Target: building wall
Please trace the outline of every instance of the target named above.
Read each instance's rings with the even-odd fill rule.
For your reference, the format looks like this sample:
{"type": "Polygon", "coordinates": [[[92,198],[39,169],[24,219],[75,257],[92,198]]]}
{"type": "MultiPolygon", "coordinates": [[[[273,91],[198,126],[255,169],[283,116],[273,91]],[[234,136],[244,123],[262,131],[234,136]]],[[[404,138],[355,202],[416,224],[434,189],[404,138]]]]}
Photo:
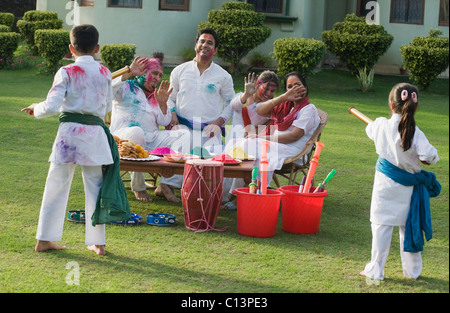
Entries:
{"type": "MultiPolygon", "coordinates": [[[[65,0],[37,0],[36,10],[57,11],[59,17],[65,21],[64,28],[69,30],[74,22],[78,24],[85,23],[94,24],[100,31],[100,44],[132,43],[137,46],[136,53],[141,56],[149,56],[156,51],[162,51],[165,55],[165,63],[179,63],[183,61],[181,56],[183,49],[194,49],[195,41],[195,36],[199,22],[207,20],[208,12],[213,9],[219,9],[226,0],[191,0],[189,12],[173,11],[158,11],[158,0],[144,0],[142,9],[124,8],[107,8],[107,0],[96,0],[94,7],[81,7],[74,11],[69,2],[65,0]]],[[[266,24],[272,28],[272,35],[263,43],[254,50],[269,56],[273,50],[273,44],[276,39],[286,37],[302,37],[320,40],[322,31],[333,27],[334,23],[342,21],[348,13],[356,13],[357,5],[357,0],[290,0],[289,17],[297,17],[296,21],[267,19],[266,24]]],[[[378,0],[380,7],[380,22],[390,34],[394,35],[394,40],[389,50],[380,59],[376,67],[377,72],[398,73],[398,69],[402,63],[400,47],[411,42],[415,36],[427,36],[429,29],[438,29],[443,31],[445,37],[450,36],[448,27],[438,26],[439,0],[425,0],[424,25],[390,23],[390,6],[391,0],[378,0]]]]}
{"type": "Polygon", "coordinates": [[[439,8],[439,0],[429,0],[425,1],[424,18],[424,24],[420,25],[395,23],[390,23],[390,16],[391,0],[378,0],[380,7],[380,24],[383,25],[387,32],[394,36],[394,40],[386,54],[381,57],[377,66],[378,71],[390,73],[398,73],[398,69],[402,64],[402,59],[400,51],[400,46],[411,43],[414,37],[423,36],[427,36],[430,29],[437,29],[442,31],[444,37],[449,37],[449,30],[448,26],[438,26],[439,8]]]}

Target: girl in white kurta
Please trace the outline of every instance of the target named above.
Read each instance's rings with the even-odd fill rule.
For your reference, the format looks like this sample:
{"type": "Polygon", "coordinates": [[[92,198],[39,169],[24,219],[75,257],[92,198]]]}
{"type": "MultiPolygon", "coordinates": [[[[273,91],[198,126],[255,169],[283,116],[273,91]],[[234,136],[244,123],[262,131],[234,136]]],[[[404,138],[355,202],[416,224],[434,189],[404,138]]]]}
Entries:
{"type": "MultiPolygon", "coordinates": [[[[95,209],[98,195],[103,180],[102,165],[108,165],[113,163],[110,147],[104,129],[100,126],[66,122],[62,122],[59,127],[50,158],[50,167],[44,192],[36,237],[38,241],[35,251],[42,251],[50,249],[61,249],[66,248],[52,242],[62,240],[63,227],[70,188],[76,165],[81,165],[85,189],[86,233],[85,240],[90,249],[95,251],[99,254],[104,254],[105,236],[105,225],[92,226],[91,217],[95,209]]],[[[70,49],[75,58],[75,63],[60,68],[55,75],[52,87],[45,101],[21,110],[32,114],[39,119],[56,115],[63,112],[78,113],[95,116],[104,119],[106,113],[111,110],[112,100],[111,74],[109,70],[94,60],[93,55],[98,52],[99,46],[95,43],[89,53],[81,52],[74,47],[81,47],[82,43],[77,38],[77,34],[85,33],[84,37],[92,38],[97,31],[93,26],[81,25],[72,29],[70,49]]]]}
{"type": "MultiPolygon", "coordinates": [[[[414,114],[418,105],[418,90],[410,84],[399,84],[394,86],[389,96],[389,103],[392,114],[391,119],[379,118],[367,125],[366,132],[369,138],[374,141],[377,154],[392,164],[405,171],[413,174],[421,171],[420,163],[433,164],[439,160],[437,150],[431,145],[422,131],[415,125],[414,114]],[[407,129],[411,131],[400,134],[407,129]]],[[[375,174],[370,213],[370,220],[372,224],[372,254],[371,261],[360,274],[375,280],[383,280],[385,263],[388,256],[394,226],[399,226],[401,256],[404,276],[416,279],[422,271],[422,261],[420,252],[415,253],[405,252],[403,248],[406,221],[410,206],[413,187],[401,185],[377,170],[375,174]]]]}
{"type": "MultiPolygon", "coordinates": [[[[264,127],[271,118],[261,116],[256,113],[256,109],[259,103],[272,99],[276,90],[279,85],[279,78],[273,71],[264,71],[257,78],[254,73],[248,75],[248,79],[244,78],[245,89],[234,97],[230,104],[233,111],[232,125],[230,130],[227,135],[226,142],[226,146],[231,142],[230,147],[234,146],[236,142],[242,140],[247,133],[258,131],[258,127],[264,127]]],[[[230,195],[229,191],[242,187],[246,184],[243,179],[224,178],[224,186],[223,201],[228,200],[230,195]]],[[[226,206],[231,209],[235,208],[235,204],[231,203],[226,206]]]]}

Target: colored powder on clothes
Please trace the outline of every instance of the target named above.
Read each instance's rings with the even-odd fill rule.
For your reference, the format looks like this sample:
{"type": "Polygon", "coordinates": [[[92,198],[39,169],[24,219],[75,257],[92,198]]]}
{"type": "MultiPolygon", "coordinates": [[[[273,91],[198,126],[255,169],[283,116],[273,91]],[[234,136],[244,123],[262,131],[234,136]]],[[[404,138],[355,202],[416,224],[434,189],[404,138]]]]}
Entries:
{"type": "Polygon", "coordinates": [[[100,65],[100,72],[104,77],[108,78],[109,76],[109,69],[103,65],[100,65]]]}
{"type": "Polygon", "coordinates": [[[206,86],[206,90],[208,94],[214,94],[216,91],[216,85],[212,84],[210,84],[206,86]]]}

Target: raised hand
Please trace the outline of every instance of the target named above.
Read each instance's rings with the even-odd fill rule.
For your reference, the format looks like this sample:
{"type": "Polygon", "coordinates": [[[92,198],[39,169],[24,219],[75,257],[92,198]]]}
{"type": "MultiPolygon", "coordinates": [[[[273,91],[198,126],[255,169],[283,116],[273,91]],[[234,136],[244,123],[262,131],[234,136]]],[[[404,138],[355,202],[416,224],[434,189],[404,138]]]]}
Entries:
{"type": "Polygon", "coordinates": [[[130,66],[130,70],[131,76],[140,76],[146,74],[146,68],[150,62],[151,61],[147,58],[144,58],[137,56],[133,61],[131,65],[130,66]]]}
{"type": "Polygon", "coordinates": [[[155,92],[155,98],[160,105],[166,105],[169,97],[173,90],[173,88],[172,87],[169,91],[170,83],[169,81],[162,81],[159,87],[155,92]]]}
{"type": "Polygon", "coordinates": [[[257,79],[258,77],[254,74],[256,73],[249,73],[248,75],[248,79],[247,77],[244,77],[244,84],[245,88],[244,92],[248,97],[252,96],[255,92],[257,87],[257,79]]]}
{"type": "Polygon", "coordinates": [[[305,97],[306,93],[306,88],[303,86],[299,86],[297,85],[288,90],[286,92],[284,95],[285,100],[288,101],[296,102],[301,100],[305,97]]]}

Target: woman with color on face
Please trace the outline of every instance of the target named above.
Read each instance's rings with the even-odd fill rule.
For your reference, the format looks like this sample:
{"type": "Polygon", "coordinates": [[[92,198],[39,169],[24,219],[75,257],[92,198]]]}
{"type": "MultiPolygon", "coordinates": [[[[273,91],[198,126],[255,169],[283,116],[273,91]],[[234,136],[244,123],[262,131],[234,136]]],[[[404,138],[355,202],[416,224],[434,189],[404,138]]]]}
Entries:
{"type": "Polygon", "coordinates": [[[271,119],[271,121],[263,132],[258,135],[254,135],[250,134],[246,140],[241,144],[245,152],[250,155],[258,155],[257,159],[258,165],[260,160],[262,141],[269,141],[268,162],[269,162],[267,181],[269,185],[275,170],[281,169],[285,159],[297,155],[316,130],[320,123],[320,119],[316,107],[309,101],[308,94],[308,89],[305,78],[298,72],[292,72],[285,76],[285,84],[286,92],[277,97],[259,104],[256,109],[256,113],[260,115],[271,119]]]}
{"type": "Polygon", "coordinates": [[[233,110],[232,126],[231,131],[228,135],[227,140],[227,144],[232,140],[239,139],[245,136],[245,133],[254,132],[258,126],[266,124],[270,119],[270,117],[259,116],[256,112],[256,107],[260,104],[273,98],[275,92],[279,86],[279,77],[273,72],[268,70],[263,72],[257,77],[254,73],[249,74],[248,77],[244,78],[245,86],[244,92],[238,93],[235,98],[231,101],[230,105],[233,110]]]}
{"type": "MultiPolygon", "coordinates": [[[[128,140],[143,147],[145,150],[152,150],[164,146],[170,147],[177,140],[183,138],[182,134],[182,130],[179,131],[180,135],[172,136],[170,131],[160,131],[158,126],[167,126],[171,121],[171,113],[167,106],[168,97],[172,91],[169,87],[169,81],[161,81],[163,74],[163,66],[159,59],[153,58],[149,59],[137,57],[130,67],[130,72],[114,80],[113,81],[114,96],[110,131],[118,137],[124,140],[128,140]],[[134,75],[135,79],[129,79],[134,75]]],[[[151,198],[146,189],[144,173],[133,173],[131,175],[131,187],[137,200],[146,201],[151,201],[151,198]]],[[[175,197],[167,200],[174,202],[180,201],[175,197]]]]}
{"type": "MultiPolygon", "coordinates": [[[[230,105],[233,110],[232,126],[226,140],[226,146],[224,152],[228,153],[249,133],[255,133],[259,127],[265,127],[266,122],[270,121],[270,117],[265,117],[261,116],[256,113],[256,107],[260,104],[273,98],[275,93],[279,86],[279,77],[273,72],[268,70],[263,72],[257,77],[254,72],[244,78],[245,87],[244,92],[238,93],[235,98],[231,101],[230,105]]],[[[224,195],[223,200],[226,201],[230,199],[230,193],[226,192],[245,186],[244,179],[224,178],[224,195]]],[[[225,204],[223,208],[231,210],[236,209],[236,204],[234,200],[225,204]]]]}

